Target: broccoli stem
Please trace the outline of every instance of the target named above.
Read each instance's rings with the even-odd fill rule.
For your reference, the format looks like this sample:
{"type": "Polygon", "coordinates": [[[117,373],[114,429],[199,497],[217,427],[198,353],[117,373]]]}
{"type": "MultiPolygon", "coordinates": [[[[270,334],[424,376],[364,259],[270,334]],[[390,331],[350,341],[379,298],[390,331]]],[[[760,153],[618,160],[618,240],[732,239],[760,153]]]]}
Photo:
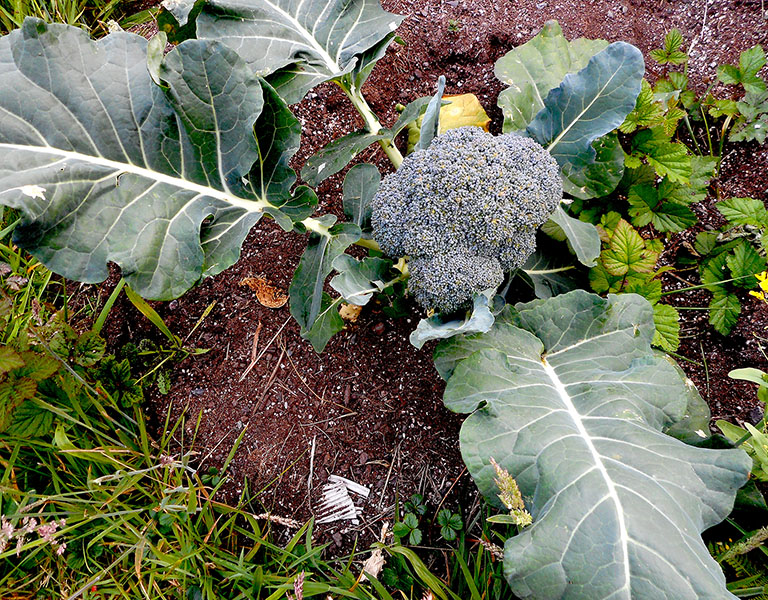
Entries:
{"type": "MultiPolygon", "coordinates": [[[[364,120],[366,128],[370,133],[375,134],[379,133],[383,128],[378,118],[370,107],[360,91],[350,82],[346,78],[333,80],[345,93],[364,120]]],[[[378,142],[395,168],[399,168],[404,158],[391,139],[383,139],[378,142]]]]}
{"type": "Polygon", "coordinates": [[[382,251],[379,245],[374,239],[368,239],[362,238],[356,242],[355,241],[355,245],[370,249],[377,251],[382,251]]]}

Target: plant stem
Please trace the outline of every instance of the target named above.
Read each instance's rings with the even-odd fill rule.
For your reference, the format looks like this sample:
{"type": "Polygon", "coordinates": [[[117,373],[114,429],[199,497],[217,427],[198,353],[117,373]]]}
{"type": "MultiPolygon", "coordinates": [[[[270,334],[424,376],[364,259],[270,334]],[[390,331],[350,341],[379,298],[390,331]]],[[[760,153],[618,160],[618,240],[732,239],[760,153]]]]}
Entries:
{"type": "MultiPolygon", "coordinates": [[[[350,82],[346,80],[334,80],[345,93],[365,122],[366,128],[371,134],[378,134],[383,128],[378,118],[372,110],[359,90],[350,82]]],[[[391,139],[383,139],[378,142],[395,168],[399,168],[404,158],[391,139]]]]}
{"type": "Polygon", "coordinates": [[[107,300],[98,317],[93,327],[92,331],[97,334],[99,334],[103,327],[107,317],[126,283],[125,279],[121,278],[117,285],[107,300]]]}
{"type": "Polygon", "coordinates": [[[697,141],[692,127],[687,112],[684,118],[687,128],[696,148],[697,153],[701,156],[703,156],[703,152],[701,150],[697,141]]]}
{"type": "Polygon", "coordinates": [[[354,243],[359,246],[377,251],[382,251],[379,245],[374,239],[368,239],[362,238],[354,243]]]}
{"type": "Polygon", "coordinates": [[[704,126],[707,137],[710,156],[715,156],[712,143],[711,134],[709,129],[709,125],[706,116],[706,111],[700,106],[700,110],[704,122],[704,126]]]}

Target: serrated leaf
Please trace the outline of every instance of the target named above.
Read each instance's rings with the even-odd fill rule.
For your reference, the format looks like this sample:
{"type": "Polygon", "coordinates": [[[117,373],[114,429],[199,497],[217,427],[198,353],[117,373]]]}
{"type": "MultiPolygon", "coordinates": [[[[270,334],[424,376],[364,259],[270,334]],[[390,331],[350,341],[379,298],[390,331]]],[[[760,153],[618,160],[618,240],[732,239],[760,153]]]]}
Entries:
{"type": "Polygon", "coordinates": [[[722,282],[730,278],[729,274],[726,270],[727,266],[727,253],[723,252],[713,256],[700,264],[700,274],[702,282],[706,286],[709,291],[716,292],[723,290],[722,282]]]}
{"type": "Polygon", "coordinates": [[[641,131],[635,135],[632,141],[632,145],[634,152],[642,153],[654,168],[660,177],[668,176],[671,181],[679,183],[688,183],[692,172],[691,159],[686,148],[682,143],[670,142],[663,129],[655,128],[641,131]]]}
{"type": "Polygon", "coordinates": [[[706,256],[712,252],[717,244],[718,233],[713,231],[703,231],[697,234],[694,246],[695,251],[702,256],[706,256]]]}
{"type": "Polygon", "coordinates": [[[633,132],[639,127],[646,127],[657,124],[663,116],[663,110],[660,104],[655,100],[653,91],[647,81],[644,78],[641,83],[641,90],[637,98],[634,109],[628,114],[624,122],[620,125],[619,130],[623,133],[628,134],[633,132]]]}
{"type": "Polygon", "coordinates": [[[570,247],[576,255],[580,263],[588,267],[595,266],[597,257],[600,255],[600,240],[598,232],[595,226],[591,224],[572,217],[565,212],[560,204],[554,211],[549,218],[560,227],[568,242],[570,247]]]}
{"type": "Polygon", "coordinates": [[[683,38],[681,33],[679,29],[673,27],[666,35],[664,39],[664,47],[667,52],[675,52],[679,50],[682,46],[683,42],[683,38]]]}
{"type": "Polygon", "coordinates": [[[603,40],[589,40],[581,38],[568,43],[557,21],[548,21],[536,36],[524,44],[510,51],[495,63],[494,72],[497,78],[509,87],[499,94],[498,104],[504,114],[503,132],[507,132],[525,129],[544,106],[544,100],[549,92],[560,84],[567,74],[579,71],[587,65],[589,59],[609,44],[603,40]]]}
{"type": "Polygon", "coordinates": [[[737,116],[739,112],[737,101],[730,99],[720,99],[715,101],[715,105],[709,109],[709,114],[712,116],[717,118],[723,116],[737,116]]]}
{"type": "Polygon", "coordinates": [[[709,305],[709,323],[720,333],[727,336],[737,321],[741,310],[741,306],[738,297],[732,294],[721,291],[715,291],[712,299],[709,305]]]}
{"type": "Polygon", "coordinates": [[[74,348],[74,359],[77,364],[85,367],[94,365],[104,356],[106,349],[106,342],[100,335],[92,331],[83,334],[78,338],[74,348]]]}
{"type": "Polygon", "coordinates": [[[0,91],[0,201],[23,211],[26,221],[13,232],[17,241],[51,269],[70,278],[88,282],[100,282],[108,276],[107,262],[117,262],[130,286],[144,297],[165,300],[182,294],[205,275],[216,274],[235,262],[245,235],[278,198],[260,196],[246,179],[252,164],[260,161],[260,144],[253,131],[266,99],[261,84],[235,53],[217,42],[186,41],[166,55],[157,71],[167,88],[155,86],[146,67],[147,40],[124,32],[111,34],[98,42],[90,41],[83,30],[29,19],[22,29],[0,38],[0,75],[5,83],[0,91]],[[31,198],[20,191],[24,185],[41,185],[44,198],[31,198]]]}
{"type": "Polygon", "coordinates": [[[584,68],[578,72],[567,75],[559,86],[551,90],[544,101],[544,106],[526,129],[527,134],[549,150],[561,167],[568,164],[573,171],[585,169],[595,162],[595,150],[592,146],[593,141],[617,128],[633,108],[640,89],[644,66],[642,55],[634,46],[621,42],[615,42],[592,57],[584,68]]]}
{"type": "Polygon", "coordinates": [[[659,200],[656,188],[649,184],[633,185],[629,191],[627,200],[629,204],[628,214],[630,215],[632,224],[637,227],[642,227],[647,225],[651,222],[653,215],[653,211],[659,203],[659,200]]]}
{"type": "Polygon", "coordinates": [[[5,432],[9,435],[16,436],[22,438],[30,438],[45,435],[51,433],[54,418],[54,414],[42,406],[40,406],[33,400],[22,402],[14,412],[10,423],[5,432]]]}
{"type": "Polygon", "coordinates": [[[253,71],[266,77],[289,104],[300,101],[309,89],[325,81],[348,74],[356,81],[364,81],[370,70],[369,66],[382,54],[382,43],[389,40],[404,17],[383,11],[377,0],[315,0],[308,2],[296,0],[206,0],[197,20],[197,38],[220,40],[238,52],[253,71]]]}
{"type": "Polygon", "coordinates": [[[739,226],[749,225],[757,227],[768,227],[768,211],[762,201],[754,198],[727,198],[715,204],[715,208],[728,220],[730,226],[734,227],[739,226]]]}
{"type": "Polygon", "coordinates": [[[589,271],[588,278],[591,289],[599,294],[603,294],[607,292],[618,292],[620,284],[621,276],[614,276],[608,272],[602,262],[599,263],[589,271]]]}
{"type": "Polygon", "coordinates": [[[30,350],[20,352],[20,355],[25,365],[13,371],[13,376],[18,378],[27,377],[37,382],[44,380],[54,375],[60,369],[60,362],[55,358],[51,356],[30,350]]]}
{"type": "Polygon", "coordinates": [[[634,293],[643,297],[655,306],[660,301],[662,290],[662,286],[659,280],[654,278],[639,282],[634,282],[625,288],[625,293],[634,293]]]}
{"type": "Polygon", "coordinates": [[[760,45],[756,45],[740,54],[739,62],[740,80],[746,91],[759,93],[766,90],[766,83],[756,75],[766,63],[766,56],[763,49],[760,45]]]}
{"type": "Polygon", "coordinates": [[[10,371],[24,366],[24,361],[18,353],[9,346],[0,346],[0,374],[9,372],[10,371]]]}
{"type": "Polygon", "coordinates": [[[655,261],[648,257],[643,239],[631,225],[622,219],[613,234],[608,249],[603,251],[601,259],[604,266],[610,275],[626,275],[628,271],[647,272],[653,268],[655,261]]]}
{"type": "Polygon", "coordinates": [[[680,324],[678,311],[672,306],[665,304],[655,304],[653,310],[653,315],[655,328],[655,332],[652,344],[666,352],[676,352],[679,346],[680,324]]]}
{"type": "Polygon", "coordinates": [[[660,232],[674,232],[683,231],[697,222],[697,217],[690,209],[683,205],[674,202],[664,201],[659,198],[659,190],[649,185],[636,185],[631,188],[628,196],[629,214],[632,218],[632,224],[638,227],[644,226],[650,223],[660,232]]]}
{"type": "Polygon", "coordinates": [[[754,248],[751,244],[742,239],[732,252],[727,254],[726,261],[735,285],[743,288],[750,289],[754,287],[758,280],[753,276],[766,270],[766,260],[754,248]]]}
{"type": "Polygon", "coordinates": [[[739,119],[734,125],[729,135],[729,140],[735,142],[757,141],[760,145],[764,143],[768,134],[768,115],[761,115],[757,120],[750,121],[739,119]]]}
{"type": "Polygon", "coordinates": [[[533,518],[533,524],[505,543],[505,574],[515,596],[533,598],[695,600],[702,598],[730,598],[721,569],[697,534],[729,515],[737,489],[747,480],[751,459],[738,449],[716,451],[689,446],[661,432],[683,419],[690,394],[677,369],[649,348],[655,329],[650,305],[638,296],[624,294],[603,299],[579,290],[550,299],[517,305],[503,314],[489,333],[441,342],[435,354],[447,366],[446,358],[468,357],[456,361],[443,398],[448,409],[470,413],[460,434],[462,456],[475,482],[489,501],[498,504],[492,458],[515,478],[533,518]]]}

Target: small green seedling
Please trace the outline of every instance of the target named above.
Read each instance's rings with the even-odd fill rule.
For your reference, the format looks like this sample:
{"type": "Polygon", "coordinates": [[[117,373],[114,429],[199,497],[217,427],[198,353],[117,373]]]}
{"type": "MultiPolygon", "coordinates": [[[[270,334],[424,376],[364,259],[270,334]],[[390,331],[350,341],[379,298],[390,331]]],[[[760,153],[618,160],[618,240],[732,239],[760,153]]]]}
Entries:
{"type": "Polygon", "coordinates": [[[463,528],[462,520],[459,514],[454,513],[448,509],[443,509],[438,513],[437,518],[438,525],[441,526],[440,532],[442,537],[447,541],[452,541],[456,539],[459,531],[463,528]]]}
{"type": "Polygon", "coordinates": [[[421,543],[422,539],[422,533],[419,527],[419,519],[414,513],[408,512],[404,516],[402,521],[395,523],[393,530],[394,535],[401,539],[407,538],[408,544],[411,545],[417,545],[421,543]]]}

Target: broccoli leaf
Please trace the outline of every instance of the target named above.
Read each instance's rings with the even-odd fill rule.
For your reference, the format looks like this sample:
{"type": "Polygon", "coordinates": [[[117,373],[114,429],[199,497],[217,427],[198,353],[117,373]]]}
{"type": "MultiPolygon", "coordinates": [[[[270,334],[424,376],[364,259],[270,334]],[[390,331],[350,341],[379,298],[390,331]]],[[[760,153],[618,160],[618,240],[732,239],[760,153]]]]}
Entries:
{"type": "MultiPolygon", "coordinates": [[[[323,82],[349,74],[358,85],[364,81],[376,60],[381,57],[403,17],[384,11],[377,0],[314,0],[310,2],[291,0],[205,0],[196,21],[198,39],[218,39],[238,52],[253,71],[266,77],[289,104],[300,101],[309,89],[323,82]]],[[[166,0],[166,8],[185,18],[191,11],[192,0],[166,0]]]]}
{"type": "Polygon", "coordinates": [[[343,299],[339,298],[333,299],[329,294],[322,292],[320,298],[320,310],[308,330],[302,333],[302,337],[308,340],[312,345],[316,352],[322,352],[330,339],[344,328],[344,322],[339,313],[339,307],[343,299]]]}
{"type": "Polygon", "coordinates": [[[664,429],[683,421],[692,393],[675,367],[649,346],[655,331],[651,304],[637,295],[624,294],[604,299],[581,290],[505,309],[489,333],[454,338],[439,345],[435,355],[444,373],[453,369],[444,394],[445,405],[454,412],[472,413],[463,424],[460,435],[462,456],[480,491],[493,503],[499,503],[492,458],[516,479],[534,524],[505,542],[505,573],[515,596],[530,598],[693,600],[701,598],[734,598],[726,589],[724,574],[697,534],[725,518],[732,508],[737,489],[746,482],[752,461],[739,449],[715,450],[693,447],[663,433],[664,429]]]}
{"type": "Polygon", "coordinates": [[[330,284],[333,289],[342,295],[343,299],[349,303],[360,306],[366,305],[374,293],[383,290],[387,278],[387,274],[392,265],[392,260],[377,258],[366,258],[358,260],[347,254],[341,254],[333,262],[333,268],[340,273],[332,279],[330,284]]]}
{"type": "Polygon", "coordinates": [[[370,203],[375,195],[381,180],[381,176],[377,167],[367,163],[353,166],[346,175],[343,185],[343,209],[349,221],[359,226],[365,232],[370,230],[371,208],[370,203]]]}
{"type": "Polygon", "coordinates": [[[301,176],[309,185],[316,186],[325,179],[339,172],[360,152],[377,141],[385,139],[386,136],[380,133],[374,135],[366,130],[358,130],[334,140],[322,148],[308,159],[304,167],[301,171],[301,176]]]}
{"type": "Polygon", "coordinates": [[[630,44],[615,42],[591,58],[586,67],[577,73],[566,75],[560,86],[551,90],[544,101],[544,107],[526,128],[527,134],[549,150],[563,169],[568,164],[569,173],[586,169],[595,163],[596,152],[592,145],[593,141],[619,127],[635,106],[636,99],[640,91],[644,67],[643,57],[639,50],[630,44]]]}
{"type": "Polygon", "coordinates": [[[502,109],[504,116],[503,132],[507,132],[525,129],[544,106],[544,100],[551,89],[557,87],[568,73],[579,71],[587,65],[589,59],[609,44],[603,40],[590,40],[582,38],[570,42],[566,39],[558,22],[553,20],[546,22],[540,32],[533,38],[524,44],[510,51],[495,63],[494,72],[497,78],[510,87],[499,93],[498,106],[502,109]]]}
{"type": "Polygon", "coordinates": [[[483,333],[489,330],[493,325],[495,317],[491,311],[491,297],[493,292],[475,294],[473,300],[473,307],[471,313],[463,320],[444,321],[440,315],[435,315],[419,321],[416,329],[410,334],[410,343],[419,350],[428,341],[438,339],[446,339],[461,334],[483,333]]]}
{"type": "Polygon", "coordinates": [[[549,249],[543,240],[538,242],[536,250],[518,272],[518,275],[532,287],[537,298],[548,298],[580,287],[582,274],[573,263],[572,259],[560,249],[549,249]]]}
{"type": "Polygon", "coordinates": [[[575,167],[570,162],[566,162],[562,165],[561,172],[563,180],[563,188],[565,192],[577,198],[586,199],[604,197],[614,191],[621,180],[624,172],[624,153],[616,133],[610,133],[595,140],[592,144],[595,154],[595,161],[582,168],[575,167]]]}
{"type": "Polygon", "coordinates": [[[288,191],[296,178],[286,164],[298,146],[299,124],[267,83],[263,85],[233,51],[218,42],[188,40],[166,55],[156,70],[165,87],[155,85],[146,67],[147,40],[121,31],[94,42],[80,29],[29,19],[20,28],[0,40],[0,202],[22,210],[26,220],[15,231],[15,240],[50,268],[68,278],[97,283],[108,276],[107,262],[117,262],[130,286],[145,298],[168,299],[182,294],[204,276],[219,273],[237,260],[243,238],[264,213],[272,214],[284,227],[292,227],[291,217],[276,207],[287,202],[301,215],[316,197],[306,187],[298,189],[293,199],[288,191]],[[266,132],[263,119],[280,129],[266,132]],[[260,176],[248,179],[253,163],[260,176]]]}
{"type": "MultiPolygon", "coordinates": [[[[324,229],[320,228],[311,232],[307,247],[298,265],[289,288],[290,300],[290,312],[299,324],[302,336],[306,337],[315,325],[315,322],[322,313],[326,316],[329,312],[323,290],[326,279],[333,269],[333,262],[352,244],[360,239],[361,231],[357,225],[350,223],[340,223],[324,229]]],[[[327,340],[321,344],[313,341],[313,345],[319,353],[327,340]]],[[[329,223],[333,217],[324,219],[329,223]]]]}
{"type": "Polygon", "coordinates": [[[575,253],[579,261],[586,266],[591,267],[596,264],[596,260],[600,254],[601,243],[597,228],[593,224],[582,221],[567,214],[560,204],[549,218],[559,226],[567,239],[570,246],[575,253]]]}
{"type": "Polygon", "coordinates": [[[439,121],[443,95],[446,82],[445,76],[441,75],[438,80],[436,93],[429,102],[423,117],[422,123],[420,129],[419,139],[416,145],[416,150],[422,150],[427,148],[438,133],[439,129],[439,121]]]}

